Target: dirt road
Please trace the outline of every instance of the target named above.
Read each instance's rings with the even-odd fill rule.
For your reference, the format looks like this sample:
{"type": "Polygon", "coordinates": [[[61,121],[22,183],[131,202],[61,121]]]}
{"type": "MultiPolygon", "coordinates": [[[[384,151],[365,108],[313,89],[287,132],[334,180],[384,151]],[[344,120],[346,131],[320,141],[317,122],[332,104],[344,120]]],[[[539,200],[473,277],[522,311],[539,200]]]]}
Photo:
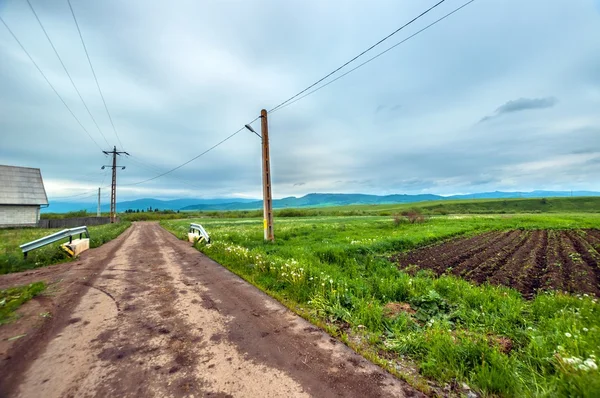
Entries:
{"type": "MultiPolygon", "coordinates": [[[[283,306],[153,223],[136,223],[118,239],[83,255],[80,262],[0,279],[0,286],[28,279],[60,279],[64,285],[56,294],[52,317],[27,342],[18,347],[9,348],[1,366],[0,395],[19,397],[264,397],[396,397],[420,395],[405,384],[356,354],[344,345],[289,311],[283,306]]],[[[43,305],[32,300],[30,306],[43,305]]]]}

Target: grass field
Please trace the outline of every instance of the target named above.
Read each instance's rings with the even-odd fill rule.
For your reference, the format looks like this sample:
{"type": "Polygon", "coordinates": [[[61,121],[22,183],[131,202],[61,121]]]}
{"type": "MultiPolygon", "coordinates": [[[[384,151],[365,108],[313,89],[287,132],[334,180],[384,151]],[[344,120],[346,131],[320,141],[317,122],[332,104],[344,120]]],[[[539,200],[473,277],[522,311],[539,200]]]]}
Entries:
{"type": "Polygon", "coordinates": [[[23,304],[35,296],[43,292],[47,286],[42,282],[37,282],[29,285],[10,288],[8,289],[0,290],[0,325],[7,323],[15,318],[14,312],[23,304]]]}
{"type": "MultiPolygon", "coordinates": [[[[0,229],[0,274],[22,271],[28,269],[36,268],[65,261],[69,259],[65,252],[59,248],[60,244],[67,242],[68,238],[64,240],[30,252],[27,259],[23,259],[23,254],[19,247],[20,245],[43,237],[59,230],[58,229],[22,228],[20,229],[0,229]]],[[[89,227],[90,237],[90,248],[95,248],[117,237],[130,226],[130,222],[122,222],[115,224],[109,224],[89,227]]]]}
{"type": "Polygon", "coordinates": [[[337,208],[332,206],[329,210],[361,211],[372,214],[389,215],[412,208],[419,208],[424,214],[435,215],[462,214],[508,214],[531,213],[600,213],[600,197],[575,197],[573,198],[551,198],[519,199],[487,199],[444,201],[422,202],[408,204],[367,206],[363,205],[349,206],[337,208]]]}
{"type": "MultiPolygon", "coordinates": [[[[600,311],[596,297],[547,292],[525,300],[517,290],[502,286],[476,285],[451,275],[436,276],[430,271],[419,271],[412,275],[402,271],[388,259],[394,254],[460,236],[472,236],[488,231],[599,228],[600,214],[535,214],[531,215],[435,216],[420,224],[395,223],[392,217],[329,217],[277,218],[275,226],[276,243],[263,243],[262,219],[230,220],[198,219],[211,235],[212,244],[198,247],[206,254],[337,336],[365,355],[425,391],[431,392],[425,379],[434,380],[440,385],[456,386],[463,382],[484,395],[513,396],[600,396],[600,378],[596,358],[600,353],[600,311]]],[[[189,220],[161,221],[163,226],[182,238],[186,237],[189,220]]]]}

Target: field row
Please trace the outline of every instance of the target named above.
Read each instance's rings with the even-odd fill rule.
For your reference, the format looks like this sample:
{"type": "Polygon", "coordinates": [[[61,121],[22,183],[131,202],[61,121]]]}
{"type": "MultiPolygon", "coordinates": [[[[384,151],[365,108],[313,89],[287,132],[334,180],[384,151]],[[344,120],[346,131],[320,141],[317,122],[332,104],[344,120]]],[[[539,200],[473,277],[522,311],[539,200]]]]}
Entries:
{"type": "Polygon", "coordinates": [[[540,230],[528,231],[516,230],[505,232],[494,231],[468,238],[456,239],[444,243],[397,255],[392,258],[404,270],[430,269],[439,275],[449,273],[479,283],[487,282],[496,285],[503,285],[515,288],[530,299],[538,290],[558,290],[573,293],[584,293],[600,296],[600,230],[589,229],[587,230],[540,230]]]}

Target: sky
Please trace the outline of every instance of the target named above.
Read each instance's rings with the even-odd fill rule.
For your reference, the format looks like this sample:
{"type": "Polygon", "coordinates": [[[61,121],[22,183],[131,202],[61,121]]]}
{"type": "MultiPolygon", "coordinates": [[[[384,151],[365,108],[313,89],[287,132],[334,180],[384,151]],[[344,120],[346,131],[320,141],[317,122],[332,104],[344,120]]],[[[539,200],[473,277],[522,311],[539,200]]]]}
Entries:
{"type": "MultiPolygon", "coordinates": [[[[230,197],[261,198],[261,141],[246,129],[202,157],[167,175],[133,186],[192,159],[256,118],[262,108],[269,109],[294,95],[435,4],[436,0],[407,1],[387,0],[305,1],[251,0],[227,1],[71,0],[101,88],[121,143],[112,129],[66,1],[30,0],[106,140],[94,125],[25,0],[0,0],[0,14],[92,137],[84,132],[1,22],[0,27],[0,164],[41,168],[49,200],[91,201],[97,187],[109,185],[110,173],[100,167],[112,163],[101,151],[115,146],[132,154],[117,159],[127,169],[118,171],[118,200],[141,198],[230,197]]],[[[401,193],[455,194],[492,191],[569,190],[600,190],[600,0],[477,0],[460,11],[316,93],[269,115],[269,126],[273,195],[278,198],[317,192],[384,194],[401,193]]],[[[359,62],[399,42],[466,2],[449,0],[360,58],[359,62]]],[[[260,122],[253,123],[254,129],[260,133],[260,122]]]]}

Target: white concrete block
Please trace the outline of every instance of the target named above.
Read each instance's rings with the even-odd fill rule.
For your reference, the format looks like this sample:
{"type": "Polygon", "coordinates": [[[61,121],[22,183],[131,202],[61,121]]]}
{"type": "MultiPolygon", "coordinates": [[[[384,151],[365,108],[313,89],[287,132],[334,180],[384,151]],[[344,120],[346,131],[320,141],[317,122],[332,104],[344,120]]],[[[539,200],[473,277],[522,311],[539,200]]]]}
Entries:
{"type": "Polygon", "coordinates": [[[73,252],[73,256],[77,256],[78,255],[84,251],[89,249],[89,239],[85,238],[87,239],[75,239],[70,243],[66,244],[71,250],[73,252]]]}
{"type": "Polygon", "coordinates": [[[188,234],[188,240],[190,243],[194,243],[198,241],[200,238],[200,236],[198,232],[191,232],[189,233],[188,234]]]}

